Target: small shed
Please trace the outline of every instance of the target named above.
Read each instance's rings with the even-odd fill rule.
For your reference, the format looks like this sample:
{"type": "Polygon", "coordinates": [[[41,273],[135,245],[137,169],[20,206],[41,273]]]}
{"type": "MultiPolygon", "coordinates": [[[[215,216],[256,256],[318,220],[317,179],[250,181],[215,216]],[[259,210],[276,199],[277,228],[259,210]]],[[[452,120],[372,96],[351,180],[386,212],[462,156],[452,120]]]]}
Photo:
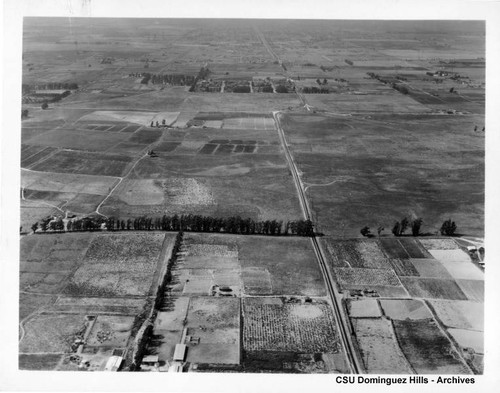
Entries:
{"type": "Polygon", "coordinates": [[[123,359],[121,356],[111,356],[108,360],[105,367],[104,371],[118,371],[122,363],[123,359]]]}
{"type": "Polygon", "coordinates": [[[159,362],[159,356],[157,355],[147,355],[149,356],[145,356],[142,361],[142,364],[147,365],[154,365],[159,362]]]}
{"type": "Polygon", "coordinates": [[[173,358],[174,361],[184,361],[186,355],[187,347],[185,344],[176,344],[176,345],[173,358]]]}

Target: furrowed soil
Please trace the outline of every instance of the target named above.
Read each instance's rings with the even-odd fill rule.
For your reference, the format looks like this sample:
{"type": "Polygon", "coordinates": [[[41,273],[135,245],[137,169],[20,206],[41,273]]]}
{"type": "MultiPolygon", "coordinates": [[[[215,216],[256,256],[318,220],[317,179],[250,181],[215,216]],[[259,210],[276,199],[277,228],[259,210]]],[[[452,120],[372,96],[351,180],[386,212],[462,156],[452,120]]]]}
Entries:
{"type": "Polygon", "coordinates": [[[250,351],[264,350],[269,351],[300,352],[310,353],[325,352],[339,352],[339,344],[337,334],[333,326],[333,314],[328,304],[258,304],[254,301],[244,301],[244,320],[243,345],[245,350],[250,351]]]}
{"type": "Polygon", "coordinates": [[[470,374],[470,370],[466,366],[447,338],[440,330],[436,323],[423,320],[409,321],[393,321],[394,328],[398,341],[405,356],[415,371],[420,374],[470,374]]]}
{"type": "Polygon", "coordinates": [[[406,360],[399,347],[395,338],[391,322],[385,319],[369,319],[357,318],[352,321],[357,342],[359,346],[362,359],[367,373],[376,374],[383,374],[387,373],[396,374],[412,374],[413,370],[406,360]]]}

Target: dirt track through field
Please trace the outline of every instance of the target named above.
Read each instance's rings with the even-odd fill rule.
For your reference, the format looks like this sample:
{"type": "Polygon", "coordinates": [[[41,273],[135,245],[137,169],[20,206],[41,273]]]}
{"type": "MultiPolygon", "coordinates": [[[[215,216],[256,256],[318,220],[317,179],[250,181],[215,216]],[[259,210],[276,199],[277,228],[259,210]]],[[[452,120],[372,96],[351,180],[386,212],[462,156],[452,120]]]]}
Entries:
{"type": "MultiPolygon", "coordinates": [[[[130,174],[135,168],[140,161],[144,158],[148,157],[148,154],[143,154],[145,155],[140,156],[130,168],[124,176],[120,177],[119,176],[119,180],[116,184],[99,204],[96,209],[95,212],[96,213],[103,217],[108,218],[107,216],[99,212],[99,209],[104,203],[112,194],[125,178],[130,175],[130,174]]],[[[149,145],[145,148],[142,150],[150,150],[152,146],[156,144],[158,142],[153,142],[153,143],[149,145]]]]}

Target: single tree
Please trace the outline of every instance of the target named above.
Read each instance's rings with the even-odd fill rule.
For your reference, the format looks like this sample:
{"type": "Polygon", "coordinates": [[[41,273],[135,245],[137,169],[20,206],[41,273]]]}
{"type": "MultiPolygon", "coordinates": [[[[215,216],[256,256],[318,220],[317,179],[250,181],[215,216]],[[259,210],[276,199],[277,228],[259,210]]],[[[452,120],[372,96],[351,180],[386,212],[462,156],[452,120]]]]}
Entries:
{"type": "Polygon", "coordinates": [[[369,237],[371,235],[370,228],[368,226],[364,226],[360,231],[361,235],[365,237],[369,237]]]}
{"type": "Polygon", "coordinates": [[[452,236],[455,234],[457,227],[455,223],[455,222],[450,219],[444,221],[440,229],[440,231],[441,235],[446,236],[452,236]]]}
{"type": "Polygon", "coordinates": [[[41,106],[41,109],[44,110],[48,109],[48,107],[49,107],[47,102],[45,101],[44,101],[41,106]]]}
{"type": "Polygon", "coordinates": [[[400,224],[399,222],[395,222],[394,226],[393,226],[392,230],[391,230],[395,237],[396,236],[400,236],[401,232],[400,228],[400,224]]]}
{"type": "Polygon", "coordinates": [[[31,228],[34,234],[38,228],[38,222],[37,222],[35,223],[31,226],[31,228]]]}
{"type": "Polygon", "coordinates": [[[377,233],[380,238],[381,233],[385,228],[383,226],[379,226],[377,229],[377,233]]]}
{"type": "Polygon", "coordinates": [[[151,128],[154,127],[154,123],[155,122],[151,121],[151,125],[150,126],[151,128]]]}
{"type": "Polygon", "coordinates": [[[27,110],[29,109],[25,109],[21,111],[21,118],[24,119],[28,118],[29,111],[27,110]]]}
{"type": "Polygon", "coordinates": [[[49,217],[47,217],[41,221],[40,227],[43,232],[46,232],[49,226],[49,222],[53,219],[49,217]]]}
{"type": "Polygon", "coordinates": [[[164,118],[162,121],[162,125],[165,125],[166,124],[166,120],[164,118]]]}
{"type": "Polygon", "coordinates": [[[324,78],[323,83],[324,85],[328,84],[328,82],[326,78],[324,78]]]}
{"type": "Polygon", "coordinates": [[[401,221],[400,226],[400,235],[404,234],[404,233],[408,227],[409,226],[409,222],[408,218],[404,217],[401,221]]]}
{"type": "Polygon", "coordinates": [[[423,220],[422,218],[418,218],[414,220],[413,220],[411,224],[412,235],[415,236],[419,236],[420,234],[420,230],[423,220]]]}
{"type": "Polygon", "coordinates": [[[62,217],[58,217],[55,222],[55,227],[54,229],[58,231],[63,231],[64,229],[64,223],[62,217]]]}

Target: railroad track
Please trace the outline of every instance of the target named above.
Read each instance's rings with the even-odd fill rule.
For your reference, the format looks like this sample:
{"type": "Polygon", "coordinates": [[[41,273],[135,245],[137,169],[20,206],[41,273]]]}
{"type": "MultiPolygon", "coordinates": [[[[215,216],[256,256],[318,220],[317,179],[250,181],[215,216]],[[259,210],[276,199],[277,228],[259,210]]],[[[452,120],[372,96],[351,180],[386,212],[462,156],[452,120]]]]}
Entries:
{"type": "MultiPolygon", "coordinates": [[[[310,238],[317,259],[322,272],[333,307],[339,330],[339,334],[349,368],[352,374],[358,374],[364,371],[362,367],[353,344],[347,322],[341,307],[341,297],[336,288],[326,263],[326,259],[321,246],[315,236],[310,238]]],[[[306,196],[304,186],[300,178],[296,164],[292,157],[286,141],[285,135],[281,127],[279,118],[280,112],[276,110],[273,114],[281,143],[284,149],[286,158],[292,174],[297,191],[304,219],[311,220],[311,215],[310,210],[306,196]]]]}

